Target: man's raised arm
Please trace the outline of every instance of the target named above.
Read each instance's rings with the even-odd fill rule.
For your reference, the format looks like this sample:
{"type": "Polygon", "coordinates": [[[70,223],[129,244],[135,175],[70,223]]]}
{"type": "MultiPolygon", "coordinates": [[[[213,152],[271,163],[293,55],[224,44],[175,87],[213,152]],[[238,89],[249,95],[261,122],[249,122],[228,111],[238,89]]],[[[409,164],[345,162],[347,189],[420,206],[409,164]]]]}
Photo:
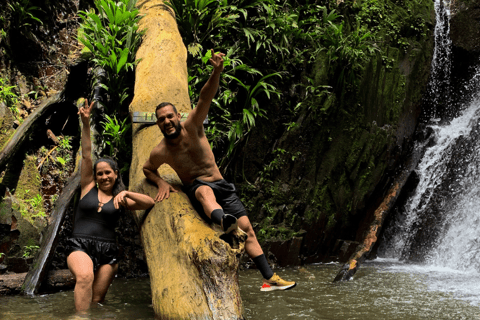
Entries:
{"type": "Polygon", "coordinates": [[[164,180],[160,176],[157,169],[159,168],[162,163],[159,150],[155,147],[152,151],[149,158],[143,166],[143,171],[147,179],[154,183],[158,186],[158,192],[154,200],[158,202],[169,198],[170,192],[177,192],[177,190],[164,180]]]}
{"type": "Polygon", "coordinates": [[[224,68],[223,63],[225,54],[221,53],[215,54],[212,48],[212,58],[209,60],[213,67],[214,67],[212,73],[207,81],[201,90],[196,108],[191,111],[185,123],[188,127],[188,122],[192,122],[195,126],[203,128],[203,122],[207,116],[211,103],[216,94],[218,90],[219,86],[220,75],[224,68]]]}

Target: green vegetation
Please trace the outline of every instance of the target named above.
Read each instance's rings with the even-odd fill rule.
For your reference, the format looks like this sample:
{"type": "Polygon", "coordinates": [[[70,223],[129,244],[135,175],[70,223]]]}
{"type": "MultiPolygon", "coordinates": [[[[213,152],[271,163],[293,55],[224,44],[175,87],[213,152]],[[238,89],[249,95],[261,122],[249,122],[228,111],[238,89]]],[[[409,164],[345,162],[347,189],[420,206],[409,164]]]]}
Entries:
{"type": "Polygon", "coordinates": [[[65,166],[66,162],[67,163],[66,159],[65,159],[61,157],[57,156],[56,159],[56,161],[62,165],[63,166],[65,166]]]}
{"type": "Polygon", "coordinates": [[[175,12],[180,31],[190,54],[188,61],[190,97],[194,103],[198,99],[197,95],[210,72],[207,62],[210,48],[226,51],[226,68],[222,78],[220,92],[209,115],[210,123],[206,130],[220,164],[224,171],[233,158],[246,146],[250,132],[258,125],[260,118],[264,123],[277,109],[291,110],[289,117],[295,118],[302,110],[301,105],[312,105],[313,98],[324,98],[334,92],[343,100],[343,94],[356,90],[364,66],[379,50],[375,42],[375,35],[371,33],[360,23],[344,20],[335,8],[331,8],[328,2],[260,0],[254,1],[213,1],[171,0],[170,5],[175,12]],[[304,71],[312,68],[320,55],[325,56],[325,83],[306,83],[309,75],[304,71]],[[300,88],[307,87],[314,97],[302,94],[282,102],[282,96],[292,84],[300,88]]]}
{"type": "Polygon", "coordinates": [[[16,37],[20,35],[25,36],[30,36],[32,28],[35,26],[41,25],[44,23],[38,18],[37,14],[42,10],[39,7],[32,5],[30,0],[6,0],[4,4],[0,5],[1,9],[0,16],[0,45],[8,47],[10,44],[10,36],[16,37]]]}
{"type": "Polygon", "coordinates": [[[19,98],[17,94],[12,90],[16,88],[16,86],[7,86],[8,79],[6,79],[0,78],[0,101],[4,103],[12,112],[15,116],[18,115],[18,110],[17,105],[19,101],[19,98]]]}
{"type": "Polygon", "coordinates": [[[22,257],[24,258],[28,258],[36,254],[40,248],[39,246],[35,245],[28,245],[23,247],[25,248],[24,249],[22,257]]]}
{"type": "MultiPolygon", "coordinates": [[[[102,121],[101,123],[103,127],[103,148],[110,157],[116,158],[120,158],[120,152],[131,152],[131,146],[128,142],[128,139],[131,135],[131,124],[127,122],[128,118],[126,118],[122,121],[119,121],[115,116],[111,117],[105,114],[105,121],[102,121]]],[[[128,167],[125,167],[120,170],[126,171],[128,167]]]]}
{"type": "Polygon", "coordinates": [[[142,17],[136,7],[137,0],[96,0],[95,5],[98,10],[80,11],[81,22],[78,39],[85,45],[84,53],[91,62],[96,70],[92,87],[101,87],[108,93],[100,103],[105,107],[95,119],[104,119],[95,124],[101,135],[102,153],[116,158],[123,173],[127,172],[129,167],[131,150],[131,132],[128,115],[126,111],[133,86],[131,82],[134,68],[138,62],[135,57],[145,31],[139,31],[139,22],[142,17]]]}
{"type": "Polygon", "coordinates": [[[71,144],[72,137],[66,136],[62,136],[60,140],[59,141],[59,147],[63,150],[71,150],[72,147],[71,144]]]}
{"type": "Polygon", "coordinates": [[[189,90],[192,105],[196,104],[200,90],[210,74],[208,63],[210,48],[227,54],[219,92],[209,113],[209,123],[205,128],[221,170],[230,179],[243,178],[242,192],[245,205],[252,213],[261,239],[283,237],[300,228],[302,219],[309,222],[323,221],[323,227],[333,233],[340,226],[353,225],[359,207],[378,182],[386,168],[384,152],[392,142],[393,129],[402,113],[412,101],[420,101],[419,93],[426,80],[424,70],[431,56],[432,2],[409,0],[401,1],[348,0],[337,5],[336,1],[297,0],[293,1],[265,0],[244,1],[184,0],[171,0],[169,5],[174,10],[183,40],[188,50],[189,90]],[[411,68],[408,79],[399,68],[399,61],[411,68]],[[282,237],[275,232],[285,227],[282,237]]]}
{"type": "Polygon", "coordinates": [[[94,2],[98,12],[91,10],[86,12],[81,10],[79,14],[82,19],[78,40],[85,45],[87,55],[97,68],[101,68],[105,73],[103,77],[102,72],[95,80],[108,92],[110,99],[109,103],[105,103],[108,111],[113,112],[115,108],[119,109],[128,97],[127,72],[133,69],[136,64],[135,55],[141,41],[142,36],[144,32],[138,32],[138,23],[141,18],[138,9],[135,8],[136,0],[123,0],[119,1],[105,0],[98,0],[94,2]]]}

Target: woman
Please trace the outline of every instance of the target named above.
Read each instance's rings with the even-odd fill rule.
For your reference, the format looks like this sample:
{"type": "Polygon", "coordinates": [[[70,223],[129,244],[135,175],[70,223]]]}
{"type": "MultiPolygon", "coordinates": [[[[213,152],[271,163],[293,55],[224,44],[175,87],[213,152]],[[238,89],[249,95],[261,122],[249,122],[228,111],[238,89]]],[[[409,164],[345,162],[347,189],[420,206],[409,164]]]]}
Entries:
{"type": "Polygon", "coordinates": [[[72,237],[68,240],[67,259],[68,266],[76,280],[74,295],[76,311],[86,311],[92,302],[97,303],[103,301],[118,268],[117,256],[118,248],[116,244],[114,228],[118,219],[125,209],[134,210],[144,210],[153,206],[154,202],[152,198],[146,195],[132,192],[126,190],[120,176],[117,163],[109,158],[100,158],[92,166],[91,151],[90,124],[90,115],[94,101],[89,105],[85,99],[85,106],[80,108],[79,112],[83,126],[81,145],[82,151],[81,174],[81,197],[76,210],[74,227],[72,237]]]}

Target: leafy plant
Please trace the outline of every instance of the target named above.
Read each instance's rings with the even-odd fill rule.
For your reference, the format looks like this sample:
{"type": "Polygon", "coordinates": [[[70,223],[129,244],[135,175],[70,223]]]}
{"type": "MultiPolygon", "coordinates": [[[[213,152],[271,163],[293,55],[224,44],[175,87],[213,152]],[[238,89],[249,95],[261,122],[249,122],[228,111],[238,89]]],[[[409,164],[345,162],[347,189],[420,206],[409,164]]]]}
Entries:
{"type": "Polygon", "coordinates": [[[35,197],[29,200],[26,200],[27,204],[28,203],[34,208],[39,209],[37,208],[42,208],[43,204],[43,199],[41,195],[39,194],[38,193],[35,197]]]}
{"type": "Polygon", "coordinates": [[[32,6],[30,0],[19,0],[17,1],[8,1],[7,6],[6,4],[7,10],[2,11],[0,18],[0,24],[1,28],[0,33],[1,36],[0,39],[8,44],[9,37],[12,29],[17,30],[21,33],[26,34],[30,33],[34,25],[38,24],[42,25],[44,23],[36,16],[38,11],[43,11],[37,6],[32,6]]]}
{"type": "Polygon", "coordinates": [[[56,157],[57,162],[59,162],[62,166],[66,166],[65,165],[67,161],[61,157],[56,156],[58,157],[56,157]]]}
{"type": "Polygon", "coordinates": [[[127,92],[126,79],[127,71],[132,70],[138,61],[135,59],[135,55],[145,31],[138,32],[138,23],[141,18],[138,8],[135,8],[136,0],[122,0],[118,1],[108,0],[99,0],[95,2],[98,13],[93,10],[87,11],[80,11],[79,14],[82,19],[78,40],[86,47],[86,51],[91,60],[99,68],[105,70],[104,77],[100,76],[96,77],[96,83],[107,91],[110,97],[110,106],[120,107],[128,96],[127,92]]]}
{"type": "Polygon", "coordinates": [[[103,148],[108,150],[109,155],[116,158],[121,150],[125,150],[128,149],[126,136],[130,134],[131,124],[127,122],[128,118],[126,118],[122,121],[119,121],[115,116],[111,117],[105,114],[105,121],[102,121],[101,123],[103,127],[103,148]]]}
{"type": "Polygon", "coordinates": [[[26,245],[28,246],[24,246],[24,249],[22,257],[25,258],[27,258],[33,256],[40,248],[39,246],[35,245],[26,245]]]}
{"type": "Polygon", "coordinates": [[[63,136],[59,141],[59,147],[64,150],[71,150],[72,146],[71,145],[71,140],[72,138],[68,136],[63,136]]]}
{"type": "Polygon", "coordinates": [[[5,103],[6,106],[11,110],[14,115],[18,114],[17,103],[18,105],[19,98],[17,94],[12,90],[16,88],[16,86],[5,86],[9,79],[6,79],[0,78],[0,101],[5,103]]]}

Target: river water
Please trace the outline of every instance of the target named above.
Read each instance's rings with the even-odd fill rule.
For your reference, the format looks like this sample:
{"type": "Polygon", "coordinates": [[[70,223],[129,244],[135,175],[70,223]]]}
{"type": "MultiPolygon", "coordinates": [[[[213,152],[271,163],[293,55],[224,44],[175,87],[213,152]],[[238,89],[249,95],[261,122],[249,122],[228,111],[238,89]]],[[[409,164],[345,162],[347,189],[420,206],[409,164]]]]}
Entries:
{"type": "MultiPolygon", "coordinates": [[[[261,283],[259,271],[254,270],[240,271],[240,284],[246,319],[263,320],[306,319],[325,320],[418,319],[480,319],[480,274],[473,272],[462,272],[452,269],[406,264],[390,259],[378,259],[362,265],[352,281],[340,283],[331,283],[340,268],[340,264],[322,264],[276,270],[282,277],[299,282],[296,288],[282,292],[259,292],[261,283]]],[[[92,310],[86,319],[154,319],[148,277],[136,279],[116,279],[108,292],[106,303],[92,310]]],[[[0,319],[74,319],[73,291],[32,297],[18,296],[8,296],[0,297],[0,319]]]]}

